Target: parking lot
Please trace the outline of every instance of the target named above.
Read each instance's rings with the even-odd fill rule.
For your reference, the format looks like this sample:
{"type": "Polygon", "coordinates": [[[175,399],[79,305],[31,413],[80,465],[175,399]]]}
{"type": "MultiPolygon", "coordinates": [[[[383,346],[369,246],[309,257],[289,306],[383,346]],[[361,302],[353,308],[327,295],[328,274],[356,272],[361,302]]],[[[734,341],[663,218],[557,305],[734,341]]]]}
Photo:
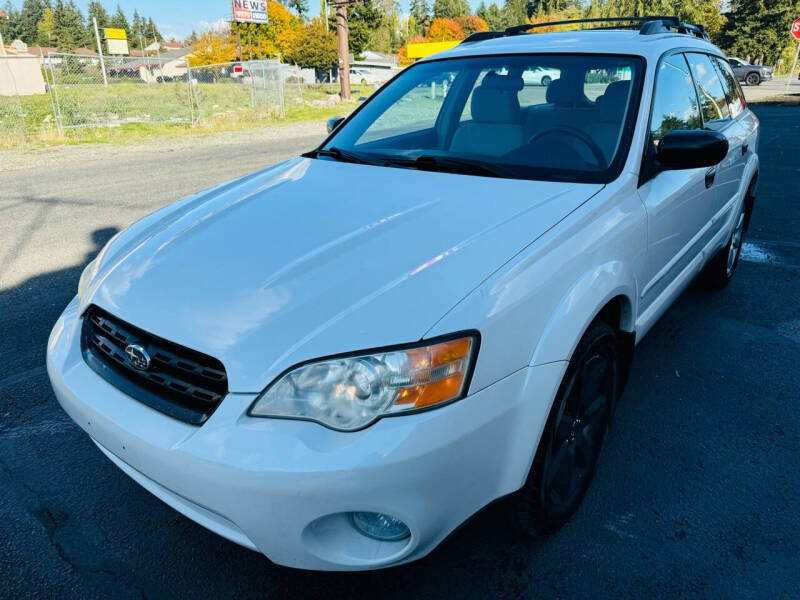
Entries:
{"type": "Polygon", "coordinates": [[[762,124],[761,173],[753,219],[735,280],[725,291],[713,293],[696,284],[686,291],[638,347],[630,382],[616,415],[594,482],[582,507],[562,531],[548,538],[525,539],[508,527],[503,500],[483,511],[426,558],[414,564],[379,572],[347,574],[312,573],[282,568],[205,530],[151,496],[108,461],[55,402],[44,367],[45,345],[50,328],[75,291],[81,269],[116,230],[172,200],[311,148],[324,133],[320,124],[217,137],[211,145],[198,138],[162,140],[128,149],[102,146],[47,150],[1,159],[0,168],[0,598],[296,597],[467,598],[518,597],[743,597],[776,598],[800,597],[800,388],[800,158],[800,107],[754,105],[762,124]]]}

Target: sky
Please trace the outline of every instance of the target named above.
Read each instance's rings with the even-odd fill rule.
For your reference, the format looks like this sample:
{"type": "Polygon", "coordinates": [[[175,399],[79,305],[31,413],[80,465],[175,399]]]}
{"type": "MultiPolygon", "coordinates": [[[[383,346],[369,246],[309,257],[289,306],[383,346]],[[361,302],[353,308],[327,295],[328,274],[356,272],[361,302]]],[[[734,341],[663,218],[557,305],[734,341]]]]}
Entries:
{"type": "MultiPolygon", "coordinates": [[[[134,9],[144,16],[152,17],[162,35],[167,39],[172,37],[183,38],[193,30],[198,31],[206,30],[216,23],[228,20],[231,12],[229,0],[101,0],[109,13],[113,13],[116,8],[117,1],[130,21],[134,9]]],[[[310,17],[319,14],[320,4],[319,0],[308,0],[310,17]]],[[[88,0],[75,0],[85,16],[87,11],[88,0]]],[[[398,0],[402,11],[407,12],[409,0],[398,0]]],[[[12,4],[18,9],[22,6],[23,0],[12,0],[12,4]]],[[[480,0],[469,0],[474,10],[479,4],[480,0]]]]}

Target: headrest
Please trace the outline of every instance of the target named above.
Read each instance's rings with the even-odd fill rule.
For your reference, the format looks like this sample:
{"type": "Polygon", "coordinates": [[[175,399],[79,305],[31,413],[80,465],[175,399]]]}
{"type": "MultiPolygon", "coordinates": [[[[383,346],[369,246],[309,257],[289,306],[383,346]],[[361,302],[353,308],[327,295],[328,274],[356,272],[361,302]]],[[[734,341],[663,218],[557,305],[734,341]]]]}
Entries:
{"type": "Polygon", "coordinates": [[[565,79],[554,79],[548,86],[546,94],[546,101],[557,106],[575,106],[577,103],[577,95],[573,85],[565,79]]]}
{"type": "Polygon", "coordinates": [[[524,85],[524,81],[521,76],[505,75],[501,75],[493,71],[491,71],[484,76],[480,87],[484,87],[509,91],[517,92],[523,89],[524,85]]]}
{"type": "Polygon", "coordinates": [[[476,122],[493,123],[516,123],[520,121],[520,107],[517,92],[522,89],[524,84],[521,77],[502,76],[490,71],[485,77],[481,85],[473,90],[471,105],[471,112],[472,120],[476,122]]]}
{"type": "Polygon", "coordinates": [[[622,109],[626,106],[631,82],[627,80],[613,82],[608,85],[603,95],[596,100],[607,108],[617,108],[622,109]]]}

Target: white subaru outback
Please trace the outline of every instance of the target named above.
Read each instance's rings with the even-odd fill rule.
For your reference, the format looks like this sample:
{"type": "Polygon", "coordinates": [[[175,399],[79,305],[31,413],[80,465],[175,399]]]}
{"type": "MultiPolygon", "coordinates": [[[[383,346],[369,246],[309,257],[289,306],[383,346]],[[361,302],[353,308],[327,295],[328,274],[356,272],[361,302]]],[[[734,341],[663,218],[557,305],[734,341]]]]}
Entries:
{"type": "Polygon", "coordinates": [[[77,295],[55,325],[48,344],[47,367],[58,402],[110,460],[156,496],[198,523],[281,564],[324,571],[387,567],[423,557],[480,508],[515,491],[522,524],[553,532],[573,514],[587,490],[615,404],[624,387],[634,347],[698,273],[720,288],[733,277],[752,206],[757,172],[758,120],[747,108],[729,64],[700,28],[669,19],[641,19],[641,30],[590,30],[524,35],[533,25],[473,35],[457,47],[407,68],[350,115],[313,152],[175,202],[131,225],[108,244],[81,276],[77,295]],[[537,69],[558,74],[547,86],[525,86],[522,74],[537,69]],[[357,189],[334,183],[358,181],[357,189]]]}

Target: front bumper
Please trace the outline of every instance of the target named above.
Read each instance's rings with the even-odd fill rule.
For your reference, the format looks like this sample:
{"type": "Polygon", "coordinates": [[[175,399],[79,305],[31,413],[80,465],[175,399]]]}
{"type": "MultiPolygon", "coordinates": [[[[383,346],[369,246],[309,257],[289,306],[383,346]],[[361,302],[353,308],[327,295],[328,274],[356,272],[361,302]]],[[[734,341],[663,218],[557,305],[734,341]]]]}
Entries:
{"type": "Polygon", "coordinates": [[[492,500],[518,489],[524,482],[553,398],[566,364],[556,363],[520,370],[482,390],[441,409],[399,417],[385,418],[363,431],[348,433],[336,432],[310,422],[247,417],[246,411],[257,394],[229,394],[203,427],[191,426],[162,415],[117,390],[86,366],[80,353],[78,300],[69,305],[53,329],[48,345],[47,368],[57,399],[67,413],[122,470],[162,500],[201,525],[237,543],[259,551],[280,565],[323,570],[353,570],[383,567],[414,560],[428,553],[461,523],[492,500]],[[403,520],[411,530],[411,538],[397,542],[380,542],[359,533],[345,515],[360,510],[389,513],[403,520]]]}

